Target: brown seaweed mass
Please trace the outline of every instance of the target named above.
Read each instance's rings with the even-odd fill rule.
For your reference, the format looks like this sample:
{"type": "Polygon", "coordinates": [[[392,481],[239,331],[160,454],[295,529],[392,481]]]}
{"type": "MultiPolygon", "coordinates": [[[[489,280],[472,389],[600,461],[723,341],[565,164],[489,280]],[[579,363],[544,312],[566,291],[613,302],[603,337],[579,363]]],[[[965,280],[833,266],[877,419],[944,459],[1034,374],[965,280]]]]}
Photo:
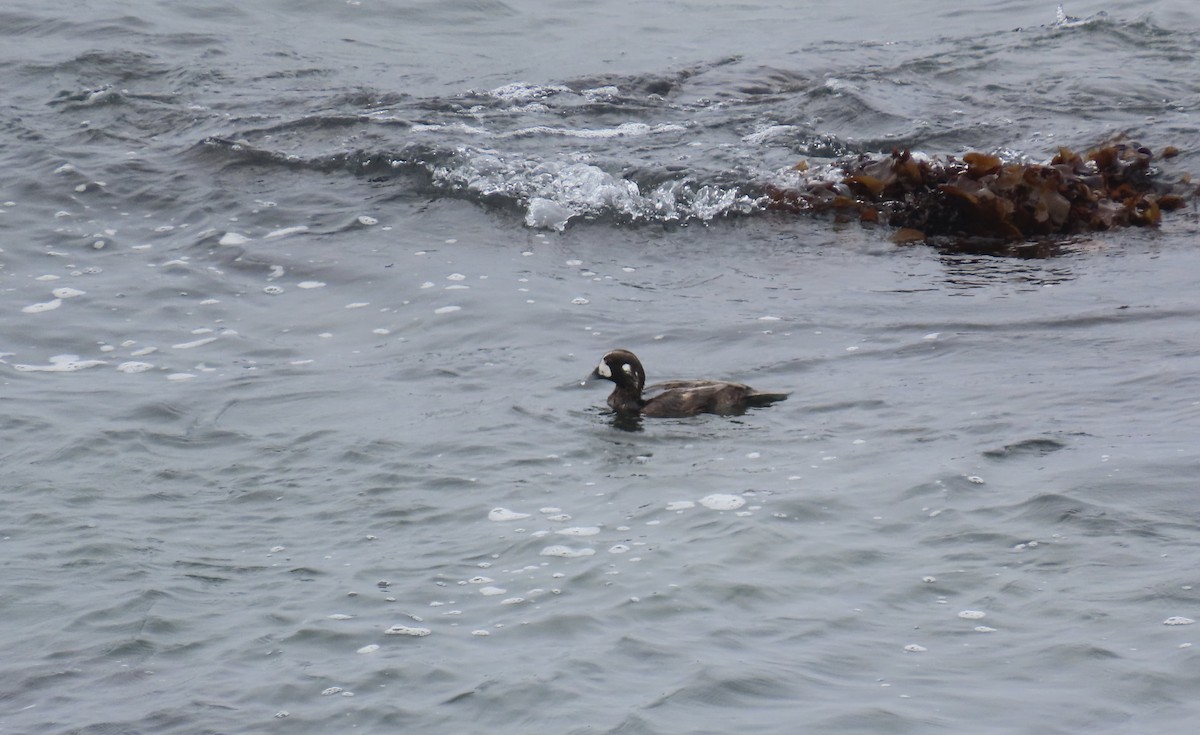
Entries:
{"type": "MultiPolygon", "coordinates": [[[[1152,151],[1133,142],[1113,142],[1080,155],[1063,147],[1048,164],[1006,162],[996,155],[974,152],[960,158],[934,159],[913,156],[909,150],[894,150],[889,157],[862,156],[837,162],[844,175],[841,180],[805,179],[798,187],[768,187],[767,194],[773,208],[789,211],[834,212],[842,219],[853,217],[866,222],[883,221],[898,229],[895,242],[937,241],[958,243],[964,249],[986,249],[986,243],[1059,242],[1075,234],[1127,226],[1158,226],[1162,212],[1181,208],[1196,191],[1187,176],[1166,182],[1155,167],[1152,151]]],[[[1177,151],[1168,147],[1162,157],[1171,158],[1177,151]]],[[[801,163],[796,170],[805,171],[808,165],[801,163]]]]}

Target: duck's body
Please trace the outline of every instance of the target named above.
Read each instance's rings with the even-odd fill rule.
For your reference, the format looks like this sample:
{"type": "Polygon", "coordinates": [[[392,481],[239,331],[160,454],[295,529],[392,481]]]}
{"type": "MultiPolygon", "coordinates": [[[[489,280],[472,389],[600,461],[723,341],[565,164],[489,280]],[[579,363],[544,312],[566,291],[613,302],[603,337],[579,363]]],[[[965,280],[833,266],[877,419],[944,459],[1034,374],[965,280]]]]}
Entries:
{"type": "Polygon", "coordinates": [[[788,394],[759,392],[741,383],[707,380],[676,380],[645,387],[645,372],[638,358],[628,350],[614,350],[605,354],[592,376],[612,381],[616,386],[606,402],[619,416],[636,416],[672,418],[693,416],[702,413],[729,415],[743,414],[748,408],[762,406],[786,399],[788,394]]]}

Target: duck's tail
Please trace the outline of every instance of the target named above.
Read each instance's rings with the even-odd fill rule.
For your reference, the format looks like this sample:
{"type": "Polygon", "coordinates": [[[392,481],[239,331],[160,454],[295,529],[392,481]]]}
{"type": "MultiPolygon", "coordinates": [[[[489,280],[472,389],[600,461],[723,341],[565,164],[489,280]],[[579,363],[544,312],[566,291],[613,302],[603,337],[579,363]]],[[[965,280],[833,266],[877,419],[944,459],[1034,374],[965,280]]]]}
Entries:
{"type": "Polygon", "coordinates": [[[752,392],[746,396],[747,405],[751,407],[758,407],[767,406],[773,403],[786,400],[790,394],[786,393],[752,392]]]}

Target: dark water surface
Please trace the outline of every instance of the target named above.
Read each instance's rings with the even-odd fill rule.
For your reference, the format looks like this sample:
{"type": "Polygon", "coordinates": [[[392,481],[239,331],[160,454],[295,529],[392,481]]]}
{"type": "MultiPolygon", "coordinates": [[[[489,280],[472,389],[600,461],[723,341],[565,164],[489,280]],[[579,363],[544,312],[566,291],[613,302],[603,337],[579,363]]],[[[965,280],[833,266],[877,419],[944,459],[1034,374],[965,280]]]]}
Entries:
{"type": "Polygon", "coordinates": [[[968,11],[934,3],[788,3],[278,2],[185,6],[144,0],[53,5],[15,2],[0,14],[0,464],[0,651],[0,733],[494,732],[595,733],[1185,733],[1200,716],[1195,620],[1200,616],[1200,311],[1196,208],[1169,215],[1160,230],[1114,232],[1072,242],[1062,257],[1031,262],[891,245],[888,230],[764,212],[755,192],[796,161],[909,145],[935,155],[978,149],[1043,161],[1061,144],[1083,149],[1120,133],[1183,152],[1168,168],[1200,173],[1200,13],[1183,1],[1053,4],[1015,0],[968,11]],[[787,402],[751,414],[613,425],[601,387],[578,384],[607,349],[633,348],[654,379],[722,376],[793,394],[787,402]]]}

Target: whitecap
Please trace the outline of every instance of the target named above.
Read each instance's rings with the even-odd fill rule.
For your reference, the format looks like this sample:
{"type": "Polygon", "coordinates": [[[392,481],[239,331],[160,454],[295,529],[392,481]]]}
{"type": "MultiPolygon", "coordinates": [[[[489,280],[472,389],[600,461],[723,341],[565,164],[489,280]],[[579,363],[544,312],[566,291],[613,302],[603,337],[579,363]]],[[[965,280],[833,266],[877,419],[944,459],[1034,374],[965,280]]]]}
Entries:
{"type": "Polygon", "coordinates": [[[222,246],[235,246],[242,245],[250,241],[250,238],[239,233],[233,232],[227,232],[219,239],[218,244],[222,246]]]}

